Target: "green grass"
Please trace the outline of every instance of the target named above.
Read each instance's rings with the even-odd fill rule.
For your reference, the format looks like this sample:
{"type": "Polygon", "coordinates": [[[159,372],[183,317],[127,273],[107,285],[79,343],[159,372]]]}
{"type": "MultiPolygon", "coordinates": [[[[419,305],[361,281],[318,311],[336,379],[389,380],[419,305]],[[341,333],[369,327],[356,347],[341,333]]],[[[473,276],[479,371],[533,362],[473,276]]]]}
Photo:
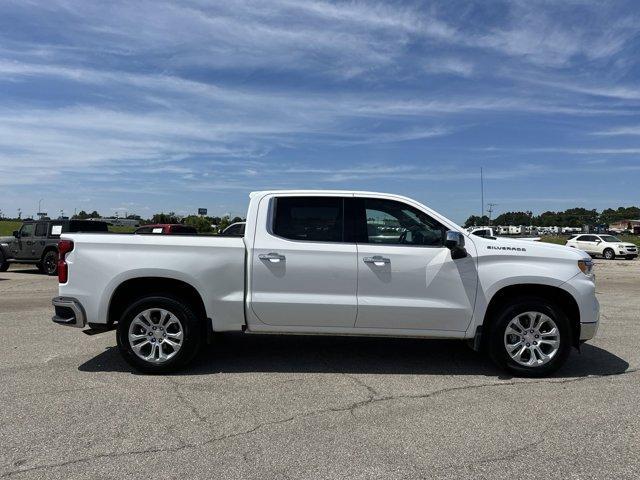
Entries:
{"type": "Polygon", "coordinates": [[[109,231],[109,232],[118,233],[133,233],[136,229],[136,227],[126,226],[115,226],[111,225],[108,227],[109,231]]]}
{"type": "Polygon", "coordinates": [[[615,235],[623,241],[623,242],[627,242],[632,243],[640,247],[640,236],[638,235],[615,235]]]}
{"type": "Polygon", "coordinates": [[[22,222],[16,221],[12,221],[2,220],[0,223],[0,236],[11,236],[13,231],[21,229],[22,222]]]}
{"type": "Polygon", "coordinates": [[[555,235],[548,235],[540,237],[542,242],[558,244],[563,245],[565,245],[568,238],[567,236],[555,235]]]}
{"type": "MultiPolygon", "coordinates": [[[[542,236],[540,241],[544,242],[565,245],[569,237],[560,235],[549,235],[547,236],[542,236]]],[[[632,243],[640,247],[640,236],[636,235],[614,235],[618,238],[623,242],[627,242],[632,243]]]]}

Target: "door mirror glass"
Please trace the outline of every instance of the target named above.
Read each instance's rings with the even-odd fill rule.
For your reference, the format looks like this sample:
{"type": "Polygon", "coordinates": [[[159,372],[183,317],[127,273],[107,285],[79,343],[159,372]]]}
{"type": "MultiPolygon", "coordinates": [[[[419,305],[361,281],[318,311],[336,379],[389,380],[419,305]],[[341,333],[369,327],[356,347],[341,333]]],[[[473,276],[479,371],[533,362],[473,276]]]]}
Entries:
{"type": "Polygon", "coordinates": [[[450,231],[452,230],[446,232],[445,246],[450,249],[460,248],[464,248],[464,236],[460,233],[456,231],[450,231]]]}
{"type": "Polygon", "coordinates": [[[13,231],[13,235],[15,238],[19,238],[20,236],[20,232],[16,230],[17,231],[13,231]]]}

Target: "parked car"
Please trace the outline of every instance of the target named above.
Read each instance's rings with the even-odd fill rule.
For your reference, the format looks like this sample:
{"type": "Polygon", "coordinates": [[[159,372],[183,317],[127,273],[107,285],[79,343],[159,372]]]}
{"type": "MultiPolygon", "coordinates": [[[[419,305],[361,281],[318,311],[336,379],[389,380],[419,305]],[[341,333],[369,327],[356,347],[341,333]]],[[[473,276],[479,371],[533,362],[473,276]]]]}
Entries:
{"type": "Polygon", "coordinates": [[[245,232],[246,222],[237,222],[230,225],[221,232],[220,235],[229,236],[243,236],[245,232]]]}
{"type": "Polygon", "coordinates": [[[60,244],[59,296],[53,299],[55,323],[97,329],[117,328],[117,345],[126,362],[145,372],[167,372],[188,365],[204,342],[218,332],[348,335],[466,339],[477,350],[487,351],[497,364],[518,375],[543,376],[563,365],[573,347],[594,337],[600,320],[591,259],[585,252],[557,245],[475,236],[429,208],[409,198],[388,194],[332,191],[264,191],[251,194],[244,237],[216,236],[166,236],[63,234],[60,244]]]}
{"type": "Polygon", "coordinates": [[[593,256],[602,256],[608,260],[612,260],[619,256],[632,260],[638,256],[638,248],[635,244],[621,241],[620,239],[612,235],[602,235],[584,234],[572,237],[566,242],[566,246],[582,250],[593,256]]]}
{"type": "Polygon", "coordinates": [[[68,233],[90,232],[95,233],[108,231],[108,226],[106,222],[83,220],[67,220],[53,220],[25,221],[19,230],[14,232],[10,240],[0,243],[0,271],[6,271],[11,263],[35,264],[40,271],[49,275],[56,275],[58,259],[58,242],[61,234],[68,233]]]}
{"type": "Polygon", "coordinates": [[[151,225],[146,225],[138,228],[133,232],[137,234],[197,234],[198,233],[195,227],[189,225],[177,224],[155,224],[151,225]]]}

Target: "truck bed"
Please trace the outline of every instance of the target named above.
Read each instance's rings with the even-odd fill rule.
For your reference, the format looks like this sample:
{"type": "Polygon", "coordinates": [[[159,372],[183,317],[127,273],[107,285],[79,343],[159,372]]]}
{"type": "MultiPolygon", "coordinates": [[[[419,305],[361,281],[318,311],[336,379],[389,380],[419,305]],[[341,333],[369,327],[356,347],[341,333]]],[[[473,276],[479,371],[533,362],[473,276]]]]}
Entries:
{"type": "Polygon", "coordinates": [[[244,238],[232,237],[187,235],[115,235],[101,234],[63,234],[62,238],[74,241],[74,249],[66,256],[70,281],[60,285],[60,295],[77,298],[85,308],[88,323],[105,324],[108,318],[109,300],[116,289],[129,279],[147,277],[172,279],[187,283],[195,288],[202,297],[207,314],[219,330],[240,330],[244,322],[244,305],[245,247],[244,238]]]}

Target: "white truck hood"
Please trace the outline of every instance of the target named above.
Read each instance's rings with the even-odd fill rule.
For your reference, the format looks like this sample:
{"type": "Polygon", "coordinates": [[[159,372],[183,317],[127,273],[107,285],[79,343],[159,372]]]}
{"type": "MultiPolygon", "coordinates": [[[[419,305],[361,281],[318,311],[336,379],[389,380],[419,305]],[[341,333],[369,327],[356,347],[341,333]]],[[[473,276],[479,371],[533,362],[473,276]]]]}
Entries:
{"type": "Polygon", "coordinates": [[[473,237],[473,241],[482,253],[498,253],[533,256],[556,258],[573,259],[577,260],[584,259],[590,259],[589,255],[584,251],[556,244],[541,242],[524,242],[520,240],[498,237],[493,239],[478,237],[473,237]]]}

